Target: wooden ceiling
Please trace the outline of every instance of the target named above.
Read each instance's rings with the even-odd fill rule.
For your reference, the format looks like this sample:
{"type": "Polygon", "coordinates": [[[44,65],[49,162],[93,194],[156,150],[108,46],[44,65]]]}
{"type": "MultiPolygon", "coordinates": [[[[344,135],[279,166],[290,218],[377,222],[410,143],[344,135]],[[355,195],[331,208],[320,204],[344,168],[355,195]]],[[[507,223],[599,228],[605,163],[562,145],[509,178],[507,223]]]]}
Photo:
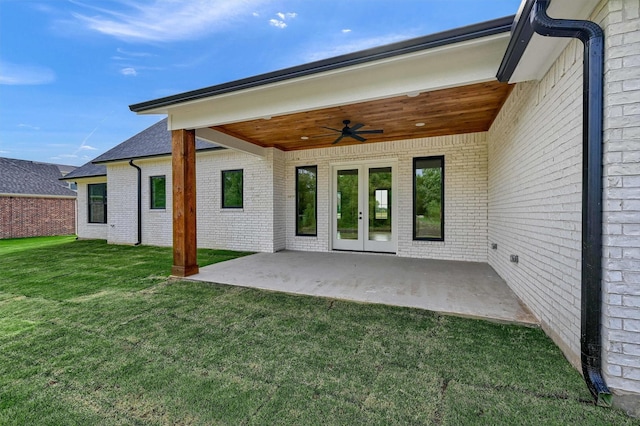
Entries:
{"type": "MultiPolygon", "coordinates": [[[[495,81],[423,93],[414,97],[402,96],[274,117],[268,120],[260,119],[213,127],[213,129],[264,147],[275,147],[285,151],[330,147],[340,134],[323,128],[343,129],[342,120],[351,120],[351,126],[357,123],[365,124],[360,130],[384,129],[384,133],[378,134],[362,135],[367,139],[366,143],[371,143],[416,138],[487,131],[510,92],[513,86],[495,81]],[[415,123],[425,123],[419,127],[415,123]]],[[[363,143],[350,138],[343,138],[338,145],[350,145],[363,143]]]]}

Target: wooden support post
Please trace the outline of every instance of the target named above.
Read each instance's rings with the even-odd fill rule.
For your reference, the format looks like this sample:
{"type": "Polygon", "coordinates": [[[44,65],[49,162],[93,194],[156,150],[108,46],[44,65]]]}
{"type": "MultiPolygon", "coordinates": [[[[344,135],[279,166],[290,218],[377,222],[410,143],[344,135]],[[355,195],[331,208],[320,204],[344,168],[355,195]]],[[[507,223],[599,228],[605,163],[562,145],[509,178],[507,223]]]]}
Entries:
{"type": "Polygon", "coordinates": [[[198,273],[197,256],[196,207],[196,172],[195,149],[195,130],[172,130],[172,163],[173,185],[173,263],[172,272],[173,276],[185,277],[198,273]]]}

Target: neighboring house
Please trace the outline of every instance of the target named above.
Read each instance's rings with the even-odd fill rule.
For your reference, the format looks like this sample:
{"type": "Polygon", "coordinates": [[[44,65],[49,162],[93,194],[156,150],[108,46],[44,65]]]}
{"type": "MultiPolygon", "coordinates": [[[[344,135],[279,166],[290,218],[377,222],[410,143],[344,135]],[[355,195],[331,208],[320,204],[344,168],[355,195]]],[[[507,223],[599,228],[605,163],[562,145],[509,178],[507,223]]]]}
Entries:
{"type": "MultiPolygon", "coordinates": [[[[137,171],[128,161],[142,156],[134,150],[95,159],[106,166],[110,209],[101,236],[117,243],[138,243],[137,226],[142,226],[141,239],[144,244],[174,245],[174,274],[184,276],[198,272],[195,246],[272,252],[284,249],[314,251],[347,250],[385,252],[408,257],[488,262],[538,317],[543,328],[575,366],[580,366],[589,388],[602,405],[610,402],[609,389],[615,394],[615,403],[638,415],[640,396],[640,89],[640,4],[637,0],[523,1],[518,16],[491,21],[129,106],[138,114],[166,114],[173,150],[170,158],[167,132],[158,132],[167,145],[163,156],[153,155],[133,161],[142,169],[141,198],[135,194],[137,171]],[[205,139],[218,146],[206,152],[195,152],[205,139]],[[141,221],[136,219],[136,200],[142,200],[141,221]],[[547,19],[551,16],[584,21],[570,22],[547,19]]],[[[80,196],[79,211],[89,208],[80,196]]],[[[79,193],[91,192],[79,181],[79,193]]]]}
{"type": "Polygon", "coordinates": [[[74,234],[76,229],[75,212],[76,193],[71,189],[67,183],[59,181],[63,176],[73,170],[74,166],[61,165],[6,158],[0,158],[0,239],[40,236],[67,235],[74,234]]]}

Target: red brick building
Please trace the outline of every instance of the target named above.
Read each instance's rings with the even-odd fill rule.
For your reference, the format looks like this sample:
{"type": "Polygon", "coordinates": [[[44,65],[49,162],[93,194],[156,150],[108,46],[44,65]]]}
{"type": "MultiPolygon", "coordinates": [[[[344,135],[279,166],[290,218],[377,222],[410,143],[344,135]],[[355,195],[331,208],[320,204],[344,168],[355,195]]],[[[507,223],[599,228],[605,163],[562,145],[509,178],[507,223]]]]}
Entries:
{"type": "Polygon", "coordinates": [[[0,239],[74,234],[76,230],[75,205],[76,201],[76,192],[70,189],[68,184],[59,180],[75,167],[4,158],[0,158],[0,239]]]}

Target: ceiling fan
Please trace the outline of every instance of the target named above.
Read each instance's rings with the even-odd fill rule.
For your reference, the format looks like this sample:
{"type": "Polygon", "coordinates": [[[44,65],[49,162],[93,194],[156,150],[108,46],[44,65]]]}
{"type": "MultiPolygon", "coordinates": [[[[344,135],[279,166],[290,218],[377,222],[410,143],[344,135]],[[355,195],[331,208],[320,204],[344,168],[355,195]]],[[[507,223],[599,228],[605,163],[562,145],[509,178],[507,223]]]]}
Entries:
{"type": "Polygon", "coordinates": [[[364,126],[364,124],[358,123],[349,128],[350,120],[343,120],[344,127],[341,130],[333,128],[322,126],[323,128],[334,131],[340,133],[339,137],[331,144],[336,144],[341,141],[345,137],[350,137],[361,142],[367,141],[366,139],[359,135],[366,134],[379,134],[383,133],[383,130],[357,130],[364,126]]]}

